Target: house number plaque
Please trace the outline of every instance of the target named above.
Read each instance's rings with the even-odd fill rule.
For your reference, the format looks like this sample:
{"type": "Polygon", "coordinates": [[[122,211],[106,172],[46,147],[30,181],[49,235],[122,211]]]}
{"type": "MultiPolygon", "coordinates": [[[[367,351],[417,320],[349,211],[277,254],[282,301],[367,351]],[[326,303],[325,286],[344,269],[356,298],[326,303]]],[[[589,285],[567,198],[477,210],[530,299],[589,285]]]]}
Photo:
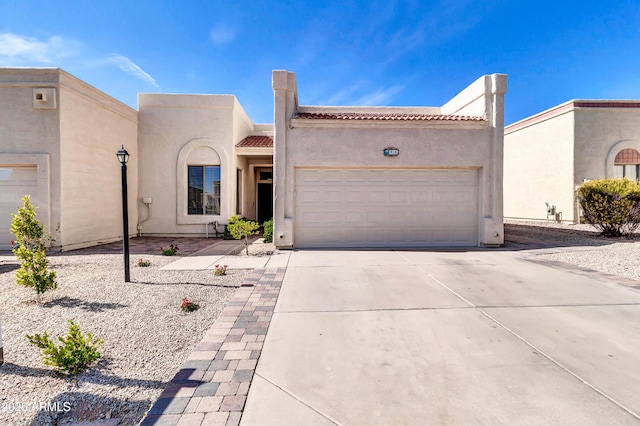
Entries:
{"type": "Polygon", "coordinates": [[[389,147],[391,148],[386,148],[383,150],[384,156],[390,157],[394,157],[399,155],[399,149],[397,148],[393,148],[389,147]]]}

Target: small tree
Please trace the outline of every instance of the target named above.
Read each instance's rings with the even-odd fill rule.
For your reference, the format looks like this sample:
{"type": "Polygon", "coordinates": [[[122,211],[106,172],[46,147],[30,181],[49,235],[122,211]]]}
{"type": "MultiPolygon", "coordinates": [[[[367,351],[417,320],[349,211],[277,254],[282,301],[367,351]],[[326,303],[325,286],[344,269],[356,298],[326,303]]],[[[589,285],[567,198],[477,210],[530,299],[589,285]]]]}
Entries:
{"type": "Polygon", "coordinates": [[[260,225],[256,222],[248,220],[240,220],[236,215],[229,219],[229,223],[226,228],[234,239],[238,239],[245,238],[245,246],[247,255],[249,255],[248,246],[248,237],[257,233],[260,225]]]}
{"type": "Polygon", "coordinates": [[[30,343],[38,347],[43,350],[43,358],[44,364],[56,367],[61,372],[65,372],[72,375],[78,374],[87,368],[101,356],[98,349],[104,342],[103,340],[96,338],[90,333],[83,335],[79,327],[73,320],[69,320],[70,325],[68,336],[56,338],[62,345],[56,346],[55,341],[51,339],[46,331],[42,335],[38,334],[26,336],[30,343]]]}
{"type": "Polygon", "coordinates": [[[630,236],[640,223],[640,184],[626,179],[603,179],[590,181],[583,183],[578,191],[579,202],[584,212],[586,222],[600,230],[603,235],[613,237],[630,236]]]}
{"type": "Polygon", "coordinates": [[[48,263],[45,250],[45,242],[52,239],[50,235],[45,235],[43,226],[36,218],[35,207],[31,204],[29,195],[25,195],[22,199],[23,206],[19,209],[17,214],[12,214],[11,231],[16,237],[12,251],[21,262],[21,266],[16,273],[16,284],[33,288],[36,292],[36,302],[40,303],[42,294],[49,290],[57,289],[56,275],[55,271],[48,271],[48,263]]]}

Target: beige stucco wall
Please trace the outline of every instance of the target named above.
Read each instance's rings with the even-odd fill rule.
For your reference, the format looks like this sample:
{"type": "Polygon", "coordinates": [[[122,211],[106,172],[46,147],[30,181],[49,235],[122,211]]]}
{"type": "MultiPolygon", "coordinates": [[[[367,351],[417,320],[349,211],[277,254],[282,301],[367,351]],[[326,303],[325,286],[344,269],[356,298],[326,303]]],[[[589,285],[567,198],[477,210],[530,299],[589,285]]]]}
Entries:
{"type": "MultiPolygon", "coordinates": [[[[255,168],[257,165],[266,166],[271,166],[272,162],[272,156],[264,155],[265,151],[272,153],[272,149],[258,148],[245,148],[240,151],[235,148],[236,144],[248,136],[273,136],[273,125],[269,124],[254,124],[250,119],[236,98],[234,105],[233,116],[233,126],[234,166],[234,170],[240,169],[243,173],[241,195],[242,211],[240,215],[247,218],[256,220],[256,195],[255,168]]],[[[234,209],[236,204],[237,193],[235,171],[233,183],[229,187],[233,189],[234,209]]],[[[238,213],[236,209],[233,214],[238,213]]]]}
{"type": "Polygon", "coordinates": [[[13,166],[24,165],[37,167],[38,191],[37,200],[32,196],[32,200],[36,205],[38,219],[44,224],[46,232],[53,231],[60,220],[60,171],[59,162],[60,158],[59,147],[60,134],[57,84],[58,76],[58,69],[34,69],[27,72],[23,69],[0,69],[0,166],[13,166]],[[39,103],[34,101],[34,92],[36,88],[50,96],[47,102],[39,103]]]}
{"type": "Polygon", "coordinates": [[[640,108],[575,108],[575,162],[574,183],[579,184],[585,179],[614,178],[613,167],[616,154],[623,149],[632,148],[640,152],[640,108]]]}
{"type": "MultiPolygon", "coordinates": [[[[488,117],[488,121],[450,122],[342,122],[323,120],[310,122],[291,118],[298,112],[332,111],[337,108],[308,107],[298,106],[295,75],[285,71],[273,71],[273,84],[275,103],[275,124],[274,179],[275,185],[274,240],[279,247],[293,246],[295,217],[294,202],[295,168],[312,166],[377,167],[467,167],[478,168],[480,175],[479,244],[499,244],[503,243],[502,226],[502,160],[503,96],[506,89],[506,76],[485,76],[472,85],[472,89],[461,92],[446,109],[448,114],[471,114],[488,117]],[[388,146],[398,147],[402,155],[395,157],[383,157],[381,151],[388,146]]],[[[369,112],[425,113],[441,113],[441,108],[397,108],[343,107],[340,111],[369,112]]]]}
{"type": "Polygon", "coordinates": [[[546,219],[547,215],[545,202],[556,206],[558,212],[562,212],[563,219],[572,221],[574,213],[573,177],[574,157],[574,115],[570,109],[560,114],[521,128],[515,124],[516,130],[505,129],[504,154],[504,215],[508,218],[546,219]]]}
{"type": "Polygon", "coordinates": [[[138,177],[137,116],[136,111],[61,70],[59,90],[60,112],[61,209],[60,224],[62,245],[66,249],[92,245],[122,239],[122,199],[121,166],[115,154],[123,145],[130,155],[127,174],[129,222],[129,235],[136,235],[138,177]]]}
{"type": "Polygon", "coordinates": [[[253,129],[252,124],[233,95],[170,95],[140,94],[138,134],[140,151],[140,181],[139,192],[140,220],[143,235],[204,235],[207,223],[215,221],[226,223],[229,217],[236,213],[236,169],[240,166],[247,167],[235,160],[234,146],[242,138],[250,134],[253,129]],[[187,215],[187,165],[205,164],[218,158],[221,166],[221,215],[187,215]],[[149,209],[142,204],[142,197],[152,197],[152,203],[149,209]]]}

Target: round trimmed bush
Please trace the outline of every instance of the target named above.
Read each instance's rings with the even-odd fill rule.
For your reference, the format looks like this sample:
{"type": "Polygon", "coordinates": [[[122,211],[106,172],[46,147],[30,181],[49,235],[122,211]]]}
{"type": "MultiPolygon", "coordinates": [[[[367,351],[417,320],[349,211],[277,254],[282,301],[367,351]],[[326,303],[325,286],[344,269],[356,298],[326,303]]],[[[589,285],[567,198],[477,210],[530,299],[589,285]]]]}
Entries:
{"type": "Polygon", "coordinates": [[[629,236],[635,231],[640,223],[640,183],[626,179],[604,179],[589,181],[582,184],[578,191],[578,199],[583,210],[586,222],[600,230],[603,235],[612,237],[629,236]]]}

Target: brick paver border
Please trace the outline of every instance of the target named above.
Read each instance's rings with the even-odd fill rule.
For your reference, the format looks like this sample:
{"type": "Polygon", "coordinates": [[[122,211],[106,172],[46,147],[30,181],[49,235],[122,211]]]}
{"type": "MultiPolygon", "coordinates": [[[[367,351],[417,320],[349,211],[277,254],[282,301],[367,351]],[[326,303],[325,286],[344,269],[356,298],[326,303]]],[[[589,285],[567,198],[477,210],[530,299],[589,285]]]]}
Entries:
{"type": "Polygon", "coordinates": [[[254,269],[241,287],[227,303],[217,319],[151,408],[141,425],[148,426],[218,425],[225,426],[235,426],[239,425],[246,399],[284,277],[286,268],[254,269]]]}

